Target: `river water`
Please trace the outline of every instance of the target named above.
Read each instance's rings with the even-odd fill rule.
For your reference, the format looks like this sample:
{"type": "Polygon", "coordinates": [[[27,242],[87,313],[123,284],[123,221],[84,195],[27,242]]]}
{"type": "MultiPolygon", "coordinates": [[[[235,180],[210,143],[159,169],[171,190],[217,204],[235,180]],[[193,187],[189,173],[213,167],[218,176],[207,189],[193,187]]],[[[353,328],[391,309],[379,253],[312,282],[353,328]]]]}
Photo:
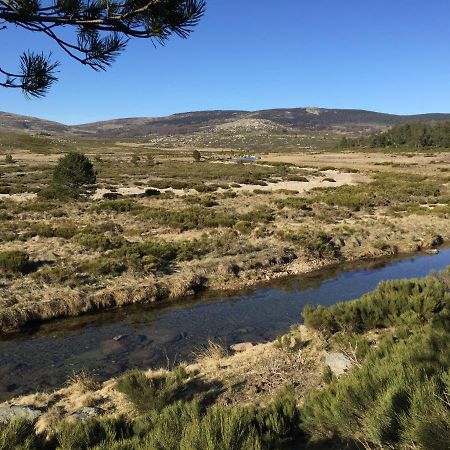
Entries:
{"type": "Polygon", "coordinates": [[[191,359],[193,351],[197,350],[210,339],[229,345],[238,342],[264,342],[288,331],[290,326],[301,321],[301,311],[306,304],[316,305],[320,304],[327,305],[356,298],[374,289],[380,281],[399,278],[421,277],[450,265],[450,247],[435,255],[421,254],[382,261],[345,264],[305,276],[291,277],[269,282],[237,293],[208,293],[197,297],[160,305],[137,305],[111,311],[51,322],[22,333],[7,335],[0,338],[0,401],[19,395],[60,386],[75,371],[85,369],[104,379],[115,376],[132,367],[144,368],[159,367],[191,359]]]}

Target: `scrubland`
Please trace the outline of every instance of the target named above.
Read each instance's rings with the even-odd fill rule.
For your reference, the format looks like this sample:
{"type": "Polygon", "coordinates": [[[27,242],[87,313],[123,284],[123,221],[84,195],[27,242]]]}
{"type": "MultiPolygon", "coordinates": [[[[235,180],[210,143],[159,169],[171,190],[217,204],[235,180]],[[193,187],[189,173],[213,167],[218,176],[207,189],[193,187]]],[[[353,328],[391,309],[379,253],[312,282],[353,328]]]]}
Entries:
{"type": "Polygon", "coordinates": [[[13,151],[9,151],[7,142],[2,144],[2,152],[12,158],[2,158],[0,166],[0,332],[18,329],[31,323],[135,303],[179,299],[207,289],[235,289],[267,279],[306,272],[347,260],[374,258],[438,247],[450,238],[450,193],[448,168],[449,154],[365,154],[338,152],[255,153],[261,158],[249,163],[233,159],[241,153],[218,150],[203,152],[200,162],[193,161],[190,148],[180,146],[170,149],[105,141],[59,141],[52,138],[15,138],[13,151]],[[67,150],[80,150],[89,156],[97,172],[97,183],[91,195],[74,200],[46,198],[39,194],[49,183],[56,160],[67,150]]]}
{"type": "MultiPolygon", "coordinates": [[[[0,333],[20,329],[37,322],[137,303],[181,300],[207,289],[235,289],[276,277],[302,273],[351,260],[388,257],[400,253],[440,248],[450,237],[450,154],[441,148],[437,153],[387,149],[352,152],[332,149],[339,136],[320,135],[321,145],[315,145],[313,134],[306,135],[308,149],[294,151],[295,136],[281,132],[249,147],[245,137],[224,128],[215,142],[203,134],[191,143],[189,136],[122,142],[0,134],[0,333]],[[76,149],[90,157],[96,172],[96,184],[89,187],[89,193],[72,199],[55,197],[48,189],[56,163],[62,154],[76,149]],[[241,146],[259,158],[252,161],[239,160],[241,146]],[[193,144],[201,149],[200,161],[192,159],[193,144]]],[[[425,278],[386,282],[362,298],[328,307],[304,308],[304,322],[273,342],[255,345],[246,343],[229,348],[213,341],[195,352],[196,363],[145,372],[134,370],[102,383],[87,372],[76,372],[63,388],[13,399],[0,405],[0,413],[32,411],[34,419],[20,417],[0,424],[0,450],[9,449],[212,449],[340,449],[344,448],[441,450],[450,440],[448,337],[450,276],[448,270],[425,278]],[[349,364],[341,373],[326,363],[336,353],[349,364]]]]}

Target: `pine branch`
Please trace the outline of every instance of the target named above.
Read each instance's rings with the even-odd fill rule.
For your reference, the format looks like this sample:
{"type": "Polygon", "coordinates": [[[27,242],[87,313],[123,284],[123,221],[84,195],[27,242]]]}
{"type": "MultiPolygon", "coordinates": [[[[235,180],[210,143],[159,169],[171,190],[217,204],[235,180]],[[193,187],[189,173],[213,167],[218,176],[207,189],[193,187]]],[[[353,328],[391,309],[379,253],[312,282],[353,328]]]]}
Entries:
{"type": "MultiPolygon", "coordinates": [[[[130,38],[141,38],[162,44],[174,34],[182,38],[187,38],[204,14],[205,0],[127,0],[118,2],[111,0],[54,0],[50,6],[42,6],[41,0],[0,0],[0,30],[6,28],[6,24],[13,24],[28,31],[43,33],[56,43],[68,56],[96,70],[105,70],[125,48],[130,38]],[[58,32],[58,28],[71,27],[75,31],[73,40],[62,39],[58,32]]],[[[42,55],[28,53],[21,56],[21,74],[11,74],[0,69],[0,73],[6,76],[6,80],[0,85],[6,87],[21,88],[29,95],[37,97],[44,95],[56,78],[54,74],[58,63],[52,63],[42,55]]]]}
{"type": "Polygon", "coordinates": [[[50,62],[51,54],[47,57],[42,54],[27,53],[23,53],[20,59],[20,73],[12,73],[0,68],[0,73],[6,77],[5,81],[0,83],[1,86],[11,88],[20,88],[27,95],[33,97],[41,97],[45,95],[52,84],[56,81],[55,72],[60,63],[56,62],[50,62]]]}

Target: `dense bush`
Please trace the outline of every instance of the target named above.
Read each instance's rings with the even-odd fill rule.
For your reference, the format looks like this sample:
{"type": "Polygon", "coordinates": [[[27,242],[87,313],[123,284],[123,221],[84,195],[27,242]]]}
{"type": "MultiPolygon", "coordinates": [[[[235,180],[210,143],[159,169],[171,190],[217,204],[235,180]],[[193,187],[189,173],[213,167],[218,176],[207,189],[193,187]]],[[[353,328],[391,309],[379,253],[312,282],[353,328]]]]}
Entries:
{"type": "Polygon", "coordinates": [[[275,200],[275,205],[280,209],[286,208],[285,207],[298,210],[308,211],[312,211],[311,203],[309,199],[302,197],[286,197],[288,198],[279,199],[275,200]]]}
{"type": "Polygon", "coordinates": [[[34,223],[30,226],[29,235],[34,236],[40,236],[49,238],[52,237],[60,237],[66,239],[70,239],[75,236],[79,232],[76,226],[72,224],[62,224],[58,226],[53,226],[48,224],[42,223],[34,223]]]}
{"type": "Polygon", "coordinates": [[[201,154],[198,150],[194,150],[192,153],[193,160],[196,162],[200,162],[201,158],[201,154]]]}
{"type": "Polygon", "coordinates": [[[385,448],[439,450],[446,448],[450,439],[450,411],[447,398],[450,387],[450,354],[442,350],[447,347],[450,336],[448,332],[434,330],[430,327],[418,327],[413,335],[398,341],[390,338],[369,352],[361,368],[354,369],[345,377],[337,381],[335,380],[323,391],[312,396],[306,403],[302,412],[302,428],[315,439],[332,436],[359,441],[366,448],[385,448]]]}
{"type": "Polygon", "coordinates": [[[7,164],[11,164],[15,162],[11,154],[6,154],[5,157],[5,163],[7,164]]]}
{"type": "Polygon", "coordinates": [[[304,248],[306,252],[315,257],[320,258],[339,258],[341,254],[339,246],[334,241],[332,237],[326,233],[319,230],[312,230],[305,228],[295,230],[281,231],[278,233],[281,239],[292,242],[304,248]]]}
{"type": "Polygon", "coordinates": [[[79,265],[79,270],[82,272],[87,272],[93,275],[100,276],[102,275],[117,276],[121,275],[126,269],[126,265],[116,260],[103,257],[97,259],[91,260],[84,262],[79,265]]]}
{"type": "Polygon", "coordinates": [[[330,189],[323,188],[317,189],[312,193],[311,202],[323,202],[329,205],[349,208],[356,211],[369,208],[400,204],[417,203],[434,203],[440,198],[442,184],[439,180],[429,179],[423,176],[412,174],[400,174],[382,173],[376,175],[374,181],[368,184],[355,186],[351,185],[345,185],[330,189]]]}
{"type": "Polygon", "coordinates": [[[126,241],[123,237],[118,235],[112,234],[92,234],[85,231],[74,236],[74,241],[78,244],[86,248],[93,250],[105,251],[119,248],[125,245],[126,241]]]}
{"type": "Polygon", "coordinates": [[[154,239],[133,243],[128,243],[120,248],[116,253],[125,258],[133,269],[138,270],[150,271],[159,270],[166,270],[177,261],[189,261],[205,254],[209,252],[208,242],[200,240],[168,242],[162,239],[154,239]]]}
{"type": "Polygon", "coordinates": [[[431,322],[446,320],[450,317],[450,295],[447,284],[431,276],[423,279],[398,280],[381,283],[376,290],[363,296],[359,299],[351,302],[341,302],[327,308],[322,306],[314,308],[308,306],[304,308],[303,315],[307,326],[323,331],[329,335],[339,331],[352,332],[362,332],[375,328],[407,325],[411,326],[431,322]]]}
{"type": "Polygon", "coordinates": [[[134,211],[139,211],[144,208],[135,201],[131,199],[119,199],[117,200],[107,200],[102,202],[98,205],[93,208],[95,211],[100,212],[104,211],[109,212],[114,212],[118,213],[134,211]]]}
{"type": "Polygon", "coordinates": [[[32,450],[38,448],[43,448],[42,438],[36,434],[33,423],[23,419],[17,419],[6,425],[0,426],[0,450],[32,450]]]}
{"type": "Polygon", "coordinates": [[[282,390],[277,397],[265,407],[235,406],[231,407],[221,406],[205,407],[194,401],[182,401],[176,400],[183,394],[187,376],[185,372],[179,369],[173,373],[151,380],[140,371],[132,371],[118,379],[117,387],[135,406],[141,414],[135,419],[127,420],[121,416],[113,418],[96,418],[75,422],[62,422],[48,436],[37,434],[32,423],[24,421],[13,422],[8,425],[0,425],[0,450],[19,449],[53,450],[57,449],[83,450],[87,449],[104,450],[244,450],[276,449],[282,448],[297,435],[299,428],[299,413],[295,403],[291,389],[282,390]]]}
{"type": "Polygon", "coordinates": [[[22,251],[17,251],[13,250],[9,251],[0,252],[0,272],[7,274],[22,274],[26,272],[29,266],[29,256],[26,252],[22,251]]]}
{"type": "Polygon", "coordinates": [[[192,208],[177,209],[171,210],[163,208],[147,208],[141,214],[146,218],[153,221],[158,224],[163,225],[182,230],[209,228],[216,228],[221,226],[226,227],[232,227],[237,219],[233,216],[225,213],[218,212],[206,207],[190,207],[192,208]]]}

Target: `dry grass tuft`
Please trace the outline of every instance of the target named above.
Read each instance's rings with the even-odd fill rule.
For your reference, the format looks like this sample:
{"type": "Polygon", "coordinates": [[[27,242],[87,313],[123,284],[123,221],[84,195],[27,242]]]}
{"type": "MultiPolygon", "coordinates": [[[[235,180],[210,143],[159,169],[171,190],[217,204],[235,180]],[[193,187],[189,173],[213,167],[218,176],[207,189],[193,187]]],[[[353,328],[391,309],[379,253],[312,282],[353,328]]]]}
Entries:
{"type": "Polygon", "coordinates": [[[200,348],[199,350],[193,352],[197,362],[204,362],[208,360],[211,361],[217,362],[221,359],[229,356],[229,352],[227,346],[209,339],[208,338],[208,343],[200,348]]]}
{"type": "Polygon", "coordinates": [[[80,370],[82,371],[75,372],[69,377],[67,381],[67,385],[77,389],[82,392],[96,391],[96,390],[100,389],[101,385],[90,373],[85,370],[80,370]]]}

